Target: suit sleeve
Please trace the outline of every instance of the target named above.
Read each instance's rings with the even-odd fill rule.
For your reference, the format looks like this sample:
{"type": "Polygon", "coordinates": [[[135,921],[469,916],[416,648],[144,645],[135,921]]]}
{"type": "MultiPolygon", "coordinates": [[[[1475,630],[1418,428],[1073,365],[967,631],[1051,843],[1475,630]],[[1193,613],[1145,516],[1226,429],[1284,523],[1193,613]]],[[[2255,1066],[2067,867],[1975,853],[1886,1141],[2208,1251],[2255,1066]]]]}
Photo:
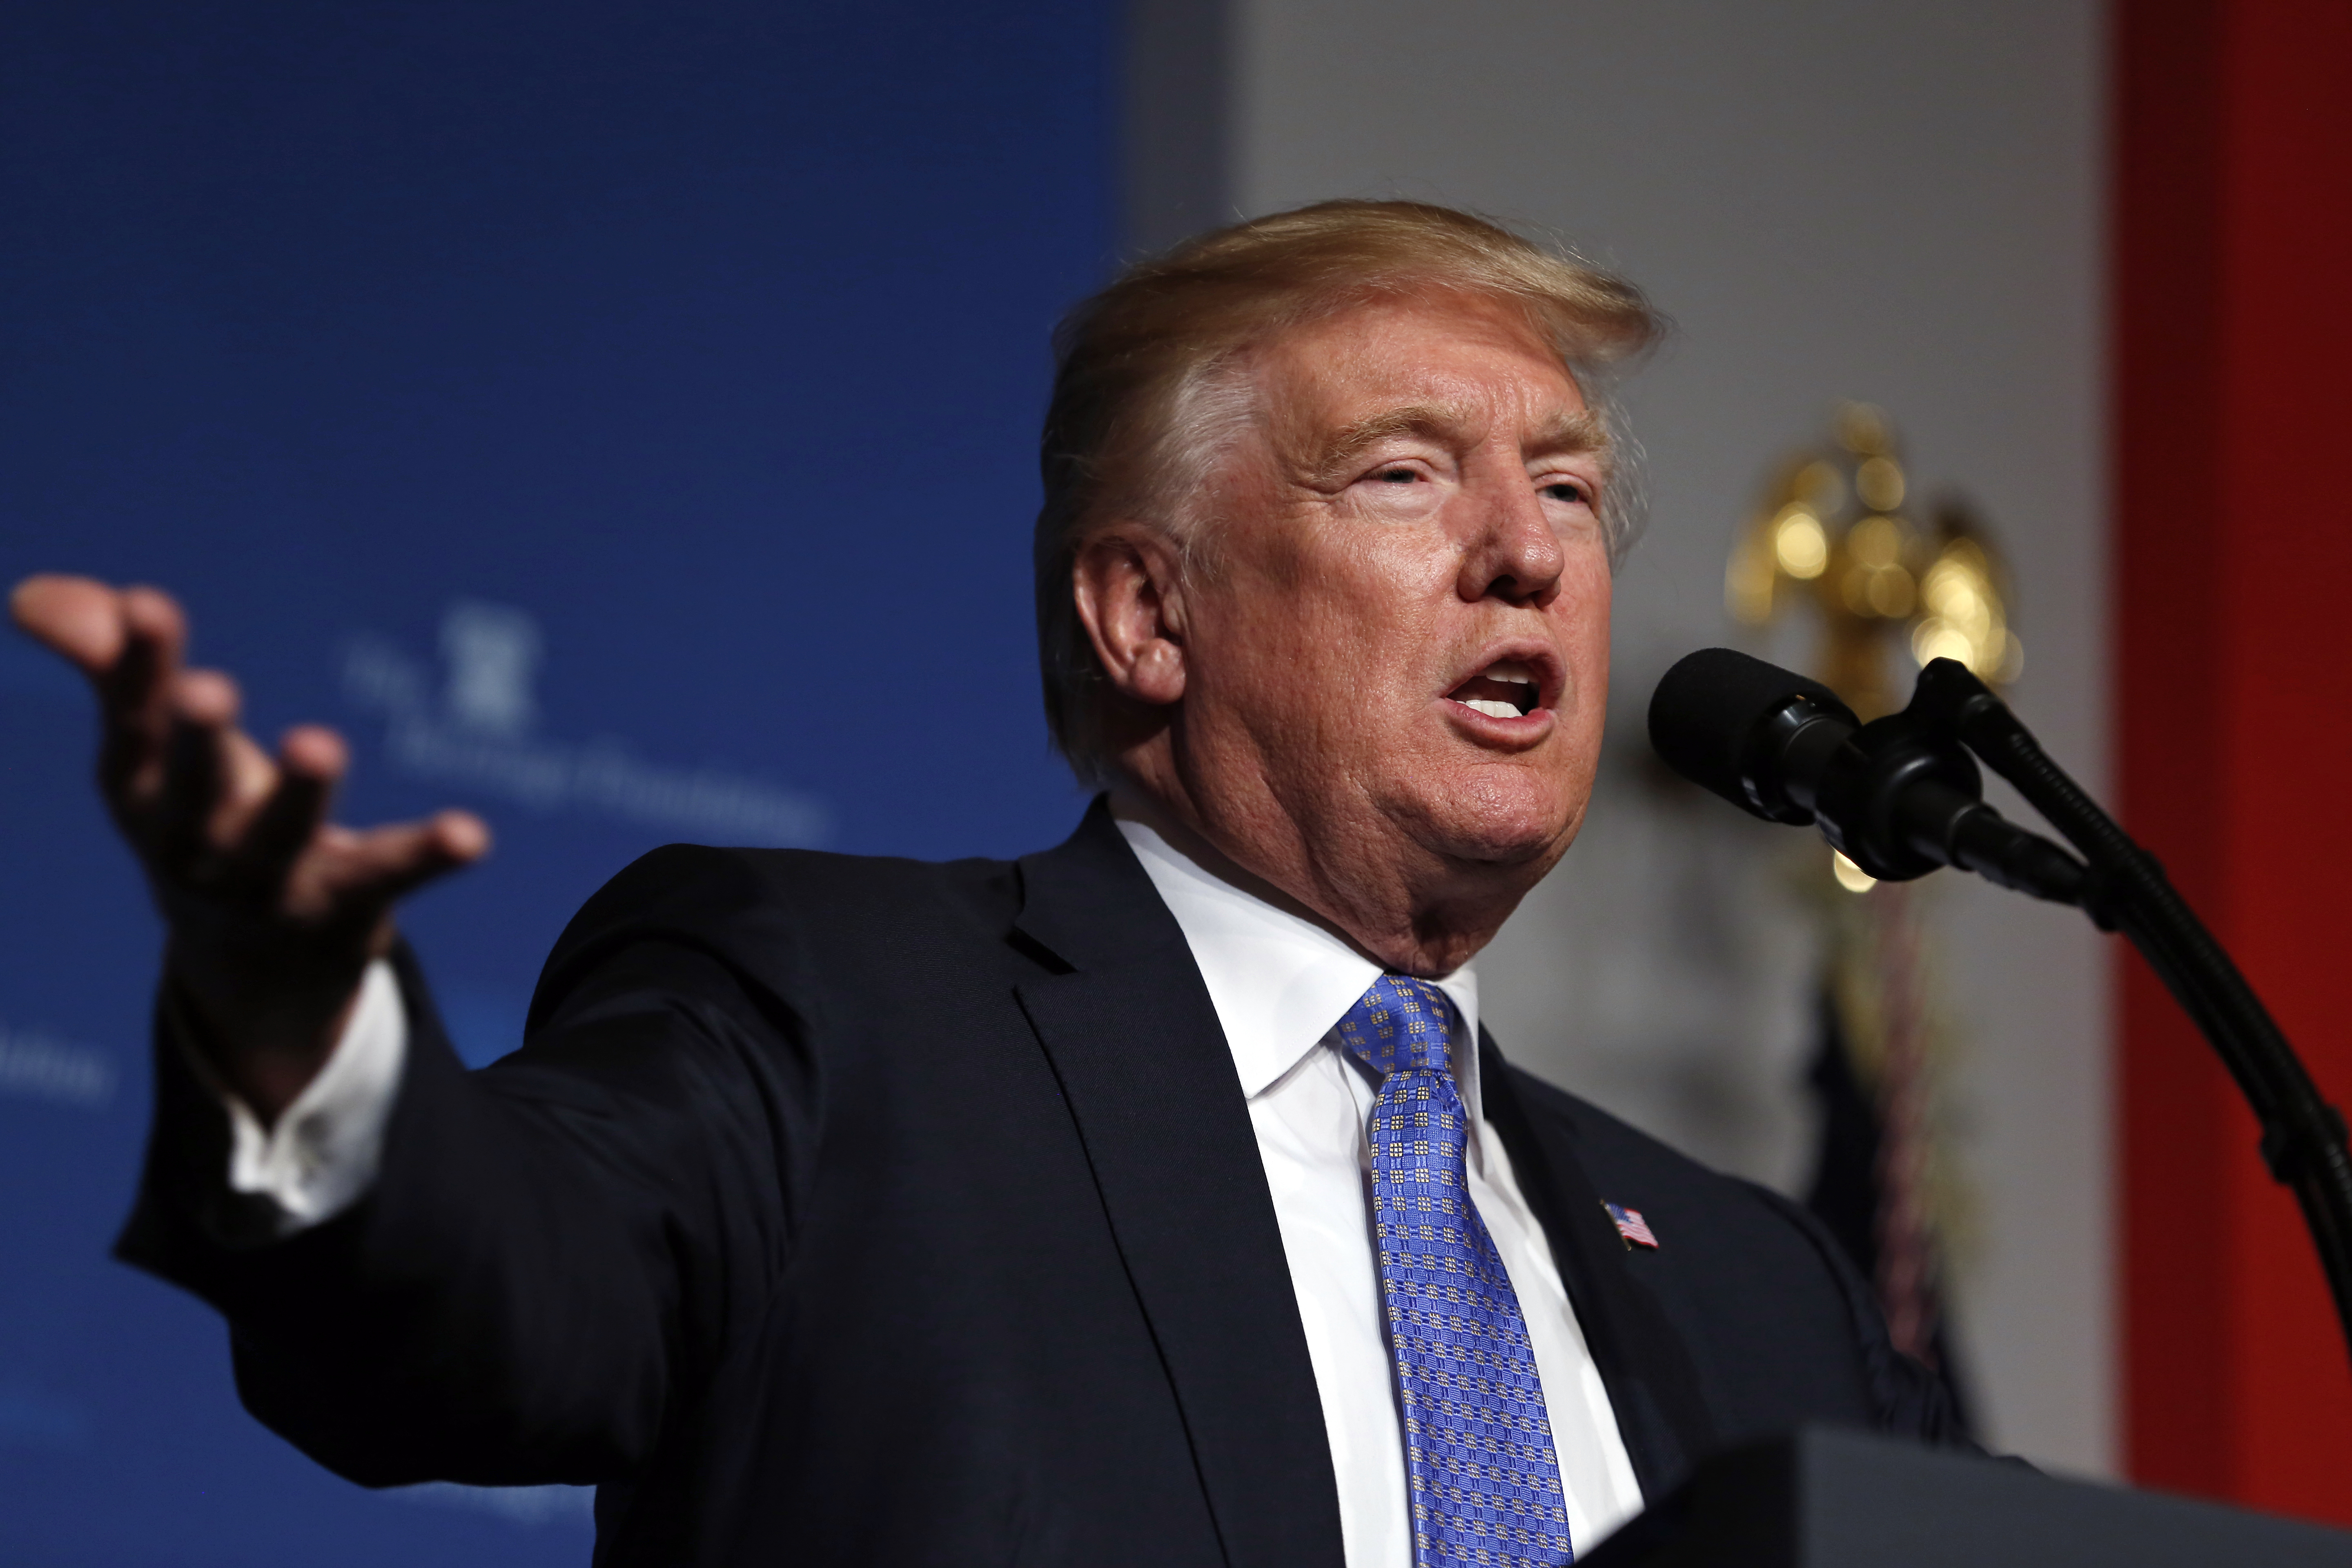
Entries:
{"type": "Polygon", "coordinates": [[[118,1249],[126,1259],[194,1291],[229,1321],[240,1394],[253,1414],[333,1470],[367,1485],[444,1479],[487,1484],[605,1481],[627,1476],[686,1408],[733,1328],[760,1314],[789,1254],[801,1152],[814,1148],[807,1022],[738,961],[740,929],[761,900],[742,862],[719,851],[674,848],[651,855],[617,878],[574,919],[543,973],[523,1049],[482,1072],[467,1072],[450,1047],[413,955],[395,960],[412,1036],[374,1187],[343,1215],[289,1237],[255,1243],[205,1206],[217,1191],[222,1120],[173,1050],[158,1050],[158,1113],[138,1205],[118,1249]]]}

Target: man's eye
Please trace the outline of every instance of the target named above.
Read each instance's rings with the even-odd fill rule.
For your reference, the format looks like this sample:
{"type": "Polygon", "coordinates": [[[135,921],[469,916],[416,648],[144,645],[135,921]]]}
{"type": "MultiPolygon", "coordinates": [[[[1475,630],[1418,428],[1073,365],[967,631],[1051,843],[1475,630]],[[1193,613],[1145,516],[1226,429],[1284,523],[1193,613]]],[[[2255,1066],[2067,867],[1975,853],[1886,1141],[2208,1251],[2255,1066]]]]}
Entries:
{"type": "Polygon", "coordinates": [[[1418,471],[1406,467],[1396,467],[1377,471],[1373,478],[1381,482],[1391,484],[1409,484],[1416,481],[1420,477],[1418,471]]]}
{"type": "Polygon", "coordinates": [[[1577,504],[1589,504],[1590,498],[1581,485],[1566,481],[1554,481],[1542,487],[1544,492],[1549,499],[1565,503],[1577,504]]]}

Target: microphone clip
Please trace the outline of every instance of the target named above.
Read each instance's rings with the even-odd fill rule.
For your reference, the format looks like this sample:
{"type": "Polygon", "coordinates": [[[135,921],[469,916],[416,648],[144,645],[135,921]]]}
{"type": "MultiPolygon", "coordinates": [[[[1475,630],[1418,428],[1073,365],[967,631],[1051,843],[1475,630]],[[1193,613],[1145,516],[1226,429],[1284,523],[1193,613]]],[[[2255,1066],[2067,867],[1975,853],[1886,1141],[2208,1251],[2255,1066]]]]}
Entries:
{"type": "Polygon", "coordinates": [[[1864,872],[1878,880],[1910,880],[1945,865],[1960,863],[1952,842],[1955,825],[1973,808],[1983,812],[1981,773],[1966,748],[1917,710],[1914,707],[1859,726],[1831,756],[1820,777],[1814,812],[1823,837],[1864,872]]]}

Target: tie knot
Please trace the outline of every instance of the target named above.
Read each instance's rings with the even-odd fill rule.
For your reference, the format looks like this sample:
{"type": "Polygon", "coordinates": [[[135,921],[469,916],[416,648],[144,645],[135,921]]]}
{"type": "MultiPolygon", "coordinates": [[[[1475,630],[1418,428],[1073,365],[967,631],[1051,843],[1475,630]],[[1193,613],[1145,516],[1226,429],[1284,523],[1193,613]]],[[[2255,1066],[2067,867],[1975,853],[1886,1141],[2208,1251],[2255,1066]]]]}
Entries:
{"type": "Polygon", "coordinates": [[[1360,998],[1338,1025],[1340,1043],[1382,1076],[1402,1069],[1450,1070],[1450,1046],[1455,1010],[1450,999],[1433,983],[1407,976],[1383,975],[1360,998]]]}

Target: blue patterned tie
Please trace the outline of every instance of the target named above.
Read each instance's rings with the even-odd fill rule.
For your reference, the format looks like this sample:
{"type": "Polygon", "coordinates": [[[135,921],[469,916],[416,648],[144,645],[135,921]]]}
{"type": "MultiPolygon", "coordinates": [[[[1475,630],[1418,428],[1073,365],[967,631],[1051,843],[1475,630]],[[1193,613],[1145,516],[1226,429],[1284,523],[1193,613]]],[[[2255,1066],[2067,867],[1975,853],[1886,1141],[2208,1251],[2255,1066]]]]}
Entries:
{"type": "Polygon", "coordinates": [[[1340,1042],[1384,1078],[1369,1123],[1381,1270],[1402,1406],[1417,1565],[1475,1564],[1494,1568],[1566,1563],[1572,1555],[1558,1462],[1527,1325],[1493,1239],[1470,1198],[1465,1162],[1468,1118],[1449,1063],[1454,1009],[1440,989],[1425,981],[1391,975],[1379,979],[1338,1026],[1340,1042]]]}

